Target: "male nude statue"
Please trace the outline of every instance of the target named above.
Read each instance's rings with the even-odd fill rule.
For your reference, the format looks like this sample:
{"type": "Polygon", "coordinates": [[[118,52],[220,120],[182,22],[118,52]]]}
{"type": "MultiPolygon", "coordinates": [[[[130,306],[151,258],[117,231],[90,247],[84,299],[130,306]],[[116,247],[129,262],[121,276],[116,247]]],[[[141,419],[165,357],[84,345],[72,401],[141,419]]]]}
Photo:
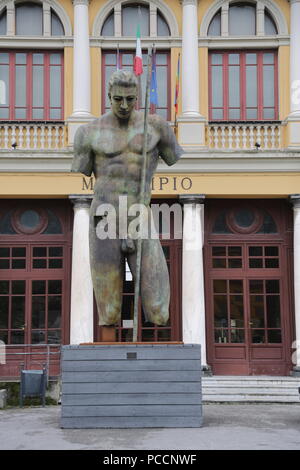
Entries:
{"type": "MultiPolygon", "coordinates": [[[[96,213],[100,204],[111,204],[118,211],[120,196],[127,196],[129,205],[139,203],[143,157],[144,127],[144,113],[135,109],[138,89],[135,75],[131,72],[119,70],[112,74],[109,84],[109,97],[112,110],[89,124],[81,126],[76,132],[74,142],[74,157],[71,171],[83,173],[89,177],[93,172],[96,180],[94,190],[95,192],[90,211],[90,226],[89,231],[91,271],[98,311],[99,324],[108,326],[117,324],[121,318],[124,265],[125,258],[135,279],[137,240],[133,240],[129,235],[124,239],[98,239],[96,229],[100,218],[96,213]]],[[[141,275],[141,298],[146,321],[163,326],[168,320],[170,291],[167,265],[159,239],[146,238],[142,242],[141,275]]],[[[184,152],[177,143],[175,136],[167,122],[157,115],[149,115],[147,142],[147,158],[145,196],[144,203],[148,209],[151,197],[151,181],[158,163],[159,156],[169,165],[173,165],[184,152]]]]}

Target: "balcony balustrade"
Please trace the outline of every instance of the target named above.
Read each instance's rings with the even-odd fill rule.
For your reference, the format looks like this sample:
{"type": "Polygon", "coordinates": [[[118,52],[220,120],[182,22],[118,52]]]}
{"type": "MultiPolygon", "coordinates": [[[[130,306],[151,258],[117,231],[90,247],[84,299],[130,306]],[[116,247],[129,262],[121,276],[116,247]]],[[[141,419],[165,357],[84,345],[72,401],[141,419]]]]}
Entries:
{"type": "Polygon", "coordinates": [[[224,151],[254,150],[258,148],[262,150],[281,150],[282,130],[281,123],[214,123],[207,126],[207,144],[210,149],[224,151]]]}
{"type": "Polygon", "coordinates": [[[66,147],[67,138],[66,133],[68,128],[62,123],[0,123],[0,150],[3,149],[32,150],[58,150],[66,147]]]}

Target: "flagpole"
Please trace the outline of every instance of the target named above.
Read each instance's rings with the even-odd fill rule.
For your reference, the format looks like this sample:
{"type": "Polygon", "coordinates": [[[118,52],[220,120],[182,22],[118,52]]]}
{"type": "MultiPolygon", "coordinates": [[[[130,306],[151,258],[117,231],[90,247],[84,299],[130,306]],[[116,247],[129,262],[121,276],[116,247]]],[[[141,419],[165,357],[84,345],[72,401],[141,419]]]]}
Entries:
{"type": "MultiPolygon", "coordinates": [[[[140,204],[144,204],[147,162],[147,144],[148,126],[149,104],[149,94],[151,78],[151,74],[152,70],[151,63],[152,55],[151,48],[148,49],[147,74],[147,80],[145,98],[144,123],[144,127],[143,156],[143,163],[141,177],[140,200],[140,204]]],[[[141,238],[143,231],[142,226],[143,222],[142,218],[142,214],[140,214],[140,235],[137,241],[136,275],[135,276],[134,304],[133,332],[133,342],[137,342],[138,330],[138,311],[140,291],[141,264],[142,244],[142,238],[141,238]]]]}

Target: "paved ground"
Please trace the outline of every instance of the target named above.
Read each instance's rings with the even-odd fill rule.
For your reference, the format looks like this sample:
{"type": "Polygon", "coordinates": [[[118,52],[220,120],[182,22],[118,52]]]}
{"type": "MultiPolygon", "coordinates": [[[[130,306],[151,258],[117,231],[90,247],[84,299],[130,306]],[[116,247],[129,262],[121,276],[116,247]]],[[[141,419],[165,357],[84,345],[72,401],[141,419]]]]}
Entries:
{"type": "Polygon", "coordinates": [[[0,450],[6,450],[64,450],[82,450],[86,449],[95,450],[150,450],[177,449],[181,450],[198,449],[216,450],[231,449],[255,450],[274,449],[280,450],[300,449],[300,404],[209,404],[204,406],[204,426],[199,429],[186,428],[166,429],[151,428],[134,430],[129,429],[66,430],[59,427],[61,407],[55,406],[0,410],[0,450]]]}

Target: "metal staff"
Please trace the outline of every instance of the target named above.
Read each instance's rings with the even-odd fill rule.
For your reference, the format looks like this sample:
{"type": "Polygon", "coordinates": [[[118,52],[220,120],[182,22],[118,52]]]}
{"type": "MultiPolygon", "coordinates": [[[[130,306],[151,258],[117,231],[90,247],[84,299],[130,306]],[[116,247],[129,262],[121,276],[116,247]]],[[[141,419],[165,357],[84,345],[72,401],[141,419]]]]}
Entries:
{"type": "MultiPolygon", "coordinates": [[[[147,161],[147,145],[148,125],[149,103],[149,94],[151,78],[151,70],[152,52],[150,47],[148,50],[147,75],[147,79],[145,99],[144,122],[144,131],[143,154],[143,161],[141,177],[140,204],[144,204],[145,186],[146,175],[147,161]]],[[[133,333],[133,342],[137,342],[138,326],[138,309],[140,290],[140,279],[141,265],[142,243],[141,235],[142,231],[142,218],[140,213],[141,220],[140,227],[140,235],[137,241],[136,275],[135,278],[134,305],[133,333]]]]}

